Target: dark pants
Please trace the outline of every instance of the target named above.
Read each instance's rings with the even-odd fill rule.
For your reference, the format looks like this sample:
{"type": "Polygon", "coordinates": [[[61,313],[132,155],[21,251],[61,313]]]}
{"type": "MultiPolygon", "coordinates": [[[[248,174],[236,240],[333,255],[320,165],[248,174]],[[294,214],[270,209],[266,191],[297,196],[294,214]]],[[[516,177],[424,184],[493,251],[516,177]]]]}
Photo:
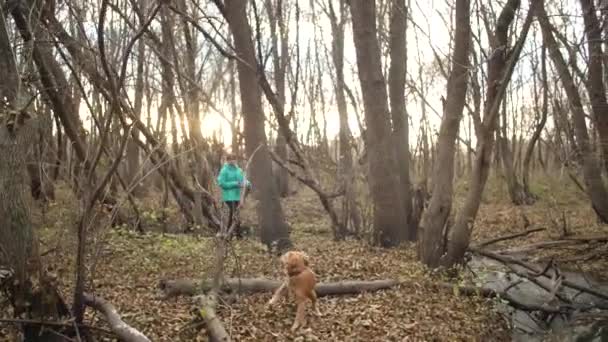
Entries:
{"type": "Polygon", "coordinates": [[[243,236],[240,225],[240,222],[237,211],[237,208],[239,204],[239,201],[227,201],[225,202],[229,209],[229,215],[227,227],[230,228],[233,222],[234,219],[236,226],[234,230],[235,234],[238,239],[241,239],[243,236]]]}

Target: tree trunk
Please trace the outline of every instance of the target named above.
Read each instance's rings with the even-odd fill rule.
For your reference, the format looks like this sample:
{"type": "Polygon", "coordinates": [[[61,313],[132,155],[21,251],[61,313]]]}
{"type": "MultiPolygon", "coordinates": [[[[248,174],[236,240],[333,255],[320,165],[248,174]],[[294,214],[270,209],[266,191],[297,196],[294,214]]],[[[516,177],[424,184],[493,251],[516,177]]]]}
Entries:
{"type": "MultiPolygon", "coordinates": [[[[30,191],[32,196],[35,200],[39,200],[43,202],[47,202],[54,199],[54,185],[52,181],[48,176],[46,169],[46,165],[51,163],[52,159],[46,157],[51,154],[49,146],[53,143],[47,140],[52,138],[52,115],[46,106],[40,106],[39,113],[38,127],[35,131],[35,135],[30,137],[34,145],[33,152],[27,160],[27,171],[30,182],[30,191]]],[[[29,93],[25,96],[31,96],[29,93]]]]}
{"type": "Polygon", "coordinates": [[[390,58],[389,81],[390,109],[391,107],[393,141],[396,157],[397,171],[401,185],[396,189],[401,193],[402,201],[402,210],[405,217],[403,235],[404,239],[408,241],[415,241],[417,236],[417,227],[411,219],[412,213],[412,196],[409,167],[409,134],[408,115],[406,109],[405,91],[407,67],[406,29],[407,13],[408,9],[405,4],[405,0],[392,0],[391,9],[390,34],[390,58]]]}
{"type": "MultiPolygon", "coordinates": [[[[27,319],[62,319],[70,313],[50,279],[43,270],[38,253],[38,242],[32,222],[26,195],[27,183],[25,178],[26,170],[26,160],[33,142],[31,138],[35,131],[35,126],[22,95],[21,77],[18,73],[12,48],[10,43],[4,14],[0,18],[0,68],[3,72],[3,77],[0,81],[0,98],[4,99],[0,114],[0,189],[0,252],[0,265],[7,267],[12,274],[8,280],[1,283],[2,290],[6,292],[13,308],[15,317],[27,319]]],[[[23,324],[22,328],[25,341],[64,341],[62,337],[52,330],[44,329],[39,325],[31,325],[23,324]]]]}
{"type": "MultiPolygon", "coordinates": [[[[536,117],[538,118],[538,111],[540,108],[540,117],[534,131],[526,150],[523,165],[523,176],[522,178],[524,190],[528,196],[534,196],[530,189],[529,183],[530,169],[530,163],[532,159],[535,146],[541,135],[546,123],[548,114],[548,104],[549,100],[548,95],[548,85],[546,65],[546,47],[543,45],[541,55],[541,68],[542,100],[542,108],[535,106],[536,117]]],[[[539,143],[538,148],[538,156],[539,162],[543,166],[542,155],[542,147],[539,143]]]]}
{"type": "Polygon", "coordinates": [[[539,6],[538,15],[539,22],[541,26],[544,42],[548,48],[551,58],[556,69],[560,76],[570,104],[575,133],[582,160],[583,175],[585,180],[586,190],[591,202],[593,208],[600,219],[604,222],[608,222],[608,193],[602,179],[600,164],[594,154],[590,141],[585,118],[586,115],[583,108],[580,94],[578,92],[578,88],[574,82],[568,66],[561,53],[553,35],[552,28],[543,4],[543,6],[539,6]]]}
{"type": "MultiPolygon", "coordinates": [[[[333,5],[333,1],[329,1],[329,7],[332,32],[332,59],[336,75],[335,74],[336,85],[335,83],[336,100],[339,117],[339,143],[338,173],[344,187],[343,216],[343,224],[340,226],[348,229],[350,223],[352,232],[359,232],[361,224],[361,215],[356,202],[355,181],[351,143],[352,136],[348,121],[348,112],[345,94],[344,63],[344,34],[346,10],[346,6],[344,0],[340,0],[338,4],[339,8],[340,18],[338,19],[333,5]]],[[[348,232],[346,231],[338,231],[338,239],[344,238],[348,232]]]]}
{"type": "Polygon", "coordinates": [[[608,104],[606,96],[606,89],[603,78],[604,76],[604,67],[603,63],[604,53],[602,49],[602,29],[596,13],[596,8],[594,4],[594,0],[580,0],[585,26],[585,34],[587,38],[588,54],[589,58],[587,80],[586,85],[591,103],[592,111],[596,129],[599,135],[600,146],[603,156],[603,164],[604,168],[608,173],[608,104]]]}
{"type": "Polygon", "coordinates": [[[351,10],[353,26],[353,35],[357,59],[358,72],[362,90],[365,113],[368,155],[369,175],[369,181],[373,211],[374,243],[385,247],[396,246],[401,242],[402,232],[406,222],[403,211],[402,199],[399,186],[400,182],[395,159],[395,147],[391,135],[391,126],[385,78],[382,72],[381,58],[376,26],[376,7],[375,0],[351,0],[351,10]]]}
{"type": "MultiPolygon", "coordinates": [[[[273,0],[266,0],[266,8],[270,23],[270,27],[274,73],[274,78],[277,96],[280,102],[285,104],[286,97],[285,86],[285,81],[287,66],[289,55],[287,21],[284,15],[284,1],[277,1],[273,7],[273,0]]],[[[289,176],[286,170],[279,166],[274,169],[279,196],[283,197],[287,197],[289,193],[289,176]]],[[[287,160],[288,156],[287,142],[285,137],[279,129],[275,142],[275,153],[283,160],[287,160]]]]}
{"type": "MultiPolygon", "coordinates": [[[[183,91],[187,99],[184,104],[189,129],[188,133],[189,141],[193,150],[191,154],[194,160],[192,174],[201,185],[208,191],[212,188],[214,177],[208,160],[204,154],[209,154],[210,150],[209,145],[202,135],[201,124],[201,105],[199,87],[195,84],[188,84],[183,91]]],[[[185,57],[185,72],[188,77],[193,80],[197,79],[196,57],[198,52],[196,36],[193,33],[186,19],[182,19],[182,26],[186,48],[185,57]]],[[[203,197],[202,194],[197,194],[197,199],[193,205],[193,215],[196,219],[198,224],[205,224],[201,220],[203,217],[204,208],[212,206],[212,204],[207,197],[203,197]]],[[[179,1],[181,9],[185,14],[187,11],[187,5],[185,1],[179,1]]],[[[215,87],[217,83],[211,82],[211,86],[215,87]]],[[[174,44],[172,48],[177,55],[174,44]]]]}
{"type": "MultiPolygon", "coordinates": [[[[505,178],[506,178],[509,195],[512,203],[517,206],[527,204],[531,204],[535,201],[531,196],[529,199],[523,187],[519,181],[517,175],[516,168],[514,164],[514,153],[515,145],[510,146],[506,128],[507,124],[507,111],[506,100],[502,103],[504,104],[502,114],[502,129],[497,133],[498,139],[498,145],[497,147],[500,151],[505,178]]],[[[513,143],[516,139],[512,139],[513,143]]]]}
{"type": "Polygon", "coordinates": [[[265,131],[265,117],[262,106],[261,93],[257,78],[257,64],[250,26],[247,17],[247,0],[226,0],[225,5],[225,15],[232,33],[237,54],[242,61],[237,64],[239,79],[239,85],[244,123],[244,131],[247,156],[251,157],[251,179],[259,200],[256,210],[259,224],[262,243],[269,246],[276,242],[280,250],[290,246],[289,231],[279,199],[276,182],[273,178],[272,163],[268,149],[265,131]]]}
{"type": "Polygon", "coordinates": [[[432,179],[432,193],[429,205],[421,220],[421,233],[419,245],[419,255],[422,262],[427,265],[433,267],[439,266],[441,256],[445,253],[447,228],[452,205],[455,145],[460,121],[464,107],[467,88],[467,77],[471,44],[470,11],[470,0],[456,0],[455,22],[456,28],[453,55],[452,70],[448,79],[447,93],[437,146],[439,155],[435,164],[432,179]]]}
{"type": "Polygon", "coordinates": [[[509,0],[504,6],[497,21],[494,37],[491,43],[494,52],[488,63],[488,79],[484,115],[481,132],[482,136],[478,138],[476,150],[476,158],[471,176],[470,186],[463,207],[455,221],[454,226],[450,229],[447,244],[447,252],[442,264],[450,266],[461,261],[469,244],[474,221],[480,205],[482,195],[488,176],[494,142],[494,137],[501,103],[527,36],[533,17],[533,12],[529,11],[516,44],[509,52],[509,57],[507,61],[508,43],[508,30],[520,5],[520,0],[509,0]]]}
{"type": "MultiPolygon", "coordinates": [[[[138,143],[133,139],[131,139],[128,144],[127,149],[125,181],[130,187],[133,186],[133,194],[137,196],[140,195],[143,189],[139,184],[134,184],[134,183],[140,175],[140,153],[138,143]]],[[[143,105],[144,83],[144,74],[145,54],[146,50],[145,46],[145,42],[142,38],[138,44],[138,49],[135,86],[134,95],[134,115],[141,119],[143,105]]],[[[138,128],[133,128],[134,134],[139,134],[138,128]]]]}
{"type": "Polygon", "coordinates": [[[54,181],[58,180],[61,174],[61,166],[66,162],[65,158],[67,147],[67,143],[63,136],[63,129],[59,120],[58,116],[54,113],[49,111],[51,116],[52,115],[54,120],[56,133],[56,158],[53,169],[52,177],[54,181]]]}
{"type": "Polygon", "coordinates": [[[232,137],[231,142],[231,152],[236,155],[240,155],[240,140],[239,136],[240,134],[238,122],[239,117],[239,113],[236,100],[237,96],[236,89],[236,61],[232,60],[230,61],[229,72],[230,76],[229,85],[230,89],[229,98],[232,117],[231,118],[231,133],[232,137]]]}
{"type": "MultiPolygon", "coordinates": [[[[605,52],[608,52],[608,0],[600,0],[599,6],[601,11],[603,15],[603,20],[602,25],[603,29],[604,49],[605,52]]],[[[608,86],[608,53],[603,53],[604,73],[604,84],[608,86]]]]}

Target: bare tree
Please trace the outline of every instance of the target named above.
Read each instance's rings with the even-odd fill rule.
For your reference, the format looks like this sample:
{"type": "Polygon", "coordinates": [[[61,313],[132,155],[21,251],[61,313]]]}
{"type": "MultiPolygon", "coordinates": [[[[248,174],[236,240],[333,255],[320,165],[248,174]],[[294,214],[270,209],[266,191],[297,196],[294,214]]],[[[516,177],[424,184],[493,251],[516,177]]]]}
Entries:
{"type": "MultiPolygon", "coordinates": [[[[327,13],[330,20],[332,36],[332,43],[331,54],[335,75],[335,85],[336,101],[339,117],[339,147],[338,172],[344,187],[343,218],[345,229],[350,225],[353,232],[359,232],[361,223],[361,215],[356,202],[355,183],[355,178],[352,151],[352,135],[348,121],[348,109],[345,92],[344,63],[344,32],[347,19],[346,4],[344,0],[339,0],[336,7],[333,0],[328,0],[327,13]]],[[[340,236],[344,236],[348,232],[339,232],[340,236]]]]}
{"type": "MultiPolygon", "coordinates": [[[[286,100],[286,75],[289,58],[289,37],[288,20],[287,5],[288,1],[278,0],[273,4],[273,0],[266,0],[265,5],[270,24],[271,41],[274,72],[274,78],[277,98],[284,104],[286,100]]],[[[280,197],[286,197],[289,192],[289,180],[288,173],[282,166],[274,170],[280,197]]],[[[286,139],[280,129],[277,133],[275,145],[275,152],[282,160],[287,160],[288,155],[288,151],[286,139]]]]}
{"type": "MultiPolygon", "coordinates": [[[[515,205],[533,204],[535,198],[525,191],[524,188],[519,179],[515,164],[515,154],[516,152],[514,146],[516,142],[515,132],[513,133],[512,146],[510,146],[507,134],[507,119],[509,112],[507,109],[507,102],[506,99],[503,103],[503,109],[500,114],[502,121],[500,128],[496,133],[497,139],[497,150],[501,159],[511,202],[515,205]]],[[[514,115],[515,117],[515,113],[510,113],[514,115]]]]}
{"type": "MultiPolygon", "coordinates": [[[[534,76],[534,92],[535,106],[534,106],[536,122],[535,129],[526,149],[523,165],[523,174],[522,179],[524,191],[527,193],[527,196],[534,196],[530,189],[529,179],[530,173],[530,166],[535,146],[536,146],[540,153],[542,149],[541,145],[536,145],[540,138],[548,117],[549,94],[546,63],[546,47],[543,45],[540,59],[541,67],[540,77],[534,76]],[[542,91],[542,105],[538,106],[538,95],[537,78],[539,78],[542,91]]],[[[534,69],[537,69],[536,64],[534,69]]]]}
{"type": "Polygon", "coordinates": [[[419,244],[419,255],[422,262],[430,266],[439,266],[441,257],[445,252],[445,231],[450,223],[448,219],[451,212],[453,191],[454,160],[455,146],[458,129],[464,106],[467,88],[467,76],[471,46],[470,9],[470,0],[457,0],[455,15],[455,38],[452,59],[452,66],[447,85],[447,95],[445,101],[444,111],[437,144],[438,150],[438,157],[433,170],[433,187],[430,202],[422,217],[421,224],[421,234],[419,244]]]}
{"type": "Polygon", "coordinates": [[[507,36],[509,27],[513,21],[520,4],[520,0],[509,0],[504,6],[496,22],[495,33],[490,35],[490,43],[493,53],[488,62],[488,78],[482,125],[476,148],[476,157],[473,167],[469,189],[462,209],[456,218],[454,224],[449,230],[447,237],[447,245],[446,254],[443,262],[447,265],[452,265],[461,261],[469,244],[474,221],[480,205],[482,193],[488,178],[496,127],[501,103],[522,50],[533,19],[533,10],[529,11],[524,22],[521,32],[515,45],[509,50],[507,36]]]}
{"type": "Polygon", "coordinates": [[[586,121],[586,114],[583,107],[580,94],[567,64],[555,40],[553,28],[549,20],[544,6],[544,2],[541,2],[542,6],[539,5],[537,14],[542,31],[543,39],[545,44],[549,50],[550,56],[557,71],[561,76],[561,82],[563,85],[569,101],[577,144],[582,158],[582,169],[586,187],[586,191],[591,201],[592,206],[599,218],[604,222],[608,222],[608,193],[602,179],[600,163],[594,154],[589,137],[586,121]]]}
{"type": "Polygon", "coordinates": [[[390,108],[391,112],[393,141],[397,163],[397,169],[400,185],[397,190],[401,193],[403,214],[405,215],[405,228],[403,232],[404,238],[409,241],[416,241],[417,228],[412,219],[412,203],[409,158],[409,126],[406,106],[405,92],[407,68],[407,42],[406,35],[408,10],[404,0],[392,0],[390,10],[391,15],[390,22],[389,46],[390,50],[389,89],[390,108]]]}
{"type": "MultiPolygon", "coordinates": [[[[143,110],[144,80],[144,67],[146,56],[146,47],[145,42],[143,39],[139,41],[138,46],[136,64],[136,77],[134,93],[134,114],[139,118],[141,118],[143,110]]],[[[126,173],[125,180],[129,185],[137,178],[140,171],[140,150],[137,142],[131,139],[127,147],[126,173]]],[[[136,194],[140,194],[142,189],[137,183],[134,192],[136,194]]],[[[145,0],[141,0],[141,5],[143,8],[145,4],[145,0]]],[[[137,128],[133,131],[138,134],[137,128]]]]}
{"type": "MultiPolygon", "coordinates": [[[[509,52],[507,34],[510,26],[520,5],[519,0],[510,0],[505,4],[497,21],[494,33],[488,32],[493,53],[488,62],[488,78],[483,120],[480,127],[476,151],[476,156],[471,175],[470,186],[462,209],[452,224],[450,221],[452,188],[454,141],[463,107],[466,90],[466,81],[464,81],[461,98],[455,101],[458,110],[454,116],[444,116],[440,134],[439,153],[450,153],[441,157],[435,167],[433,193],[429,207],[423,218],[424,230],[424,237],[420,247],[420,255],[423,262],[430,266],[435,267],[441,264],[450,266],[461,261],[469,244],[472,228],[480,203],[483,190],[489,174],[495,133],[500,106],[532,22],[533,12],[529,11],[517,42],[509,52]],[[449,132],[442,145],[442,132],[449,132]],[[446,123],[451,118],[451,126],[446,123]],[[450,190],[445,193],[446,188],[450,190]]],[[[467,71],[460,69],[468,66],[468,49],[470,29],[468,13],[464,15],[462,11],[468,12],[469,4],[457,4],[456,12],[457,31],[455,41],[453,68],[463,74],[467,71]],[[457,43],[465,46],[466,57],[460,56],[462,47],[456,48],[457,43]],[[458,29],[458,25],[465,25],[466,19],[466,29],[458,29]]],[[[450,108],[450,84],[448,80],[448,97],[446,101],[446,109],[450,108]]]]}
{"type": "Polygon", "coordinates": [[[376,1],[362,0],[352,0],[351,5],[351,11],[358,70],[365,111],[366,131],[366,144],[368,153],[369,175],[369,182],[373,207],[374,242],[383,246],[394,246],[400,243],[407,220],[403,211],[396,208],[403,208],[403,201],[395,157],[395,149],[389,110],[386,83],[382,70],[381,58],[376,26],[376,1]]]}
{"type": "Polygon", "coordinates": [[[256,194],[259,200],[257,211],[262,242],[268,245],[278,241],[280,249],[291,244],[289,237],[289,231],[279,199],[277,185],[272,176],[272,163],[268,149],[265,131],[265,117],[262,105],[261,93],[257,78],[257,63],[251,28],[247,16],[247,0],[226,0],[223,5],[218,0],[216,2],[228,22],[234,40],[234,44],[239,60],[237,67],[239,78],[239,85],[244,125],[244,131],[246,147],[246,153],[251,156],[259,145],[263,146],[251,161],[251,178],[256,187],[256,194]]]}

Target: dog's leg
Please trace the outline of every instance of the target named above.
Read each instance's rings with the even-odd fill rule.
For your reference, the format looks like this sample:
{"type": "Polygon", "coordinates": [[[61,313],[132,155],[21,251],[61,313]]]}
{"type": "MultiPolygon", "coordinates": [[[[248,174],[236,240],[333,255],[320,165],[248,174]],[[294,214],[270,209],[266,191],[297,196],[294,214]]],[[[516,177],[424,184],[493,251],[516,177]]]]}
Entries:
{"type": "Polygon", "coordinates": [[[296,300],[297,306],[297,310],[295,319],[291,329],[292,332],[301,327],[305,325],[305,320],[306,302],[305,298],[299,297],[296,300]]]}
{"type": "Polygon", "coordinates": [[[276,303],[284,292],[287,290],[287,281],[284,281],[280,286],[275,292],[273,296],[268,303],[268,305],[272,305],[276,303]]]}
{"type": "Polygon", "coordinates": [[[312,304],[312,308],[314,312],[317,316],[322,316],[322,315],[317,305],[317,296],[315,291],[313,290],[312,290],[309,297],[311,300],[312,304]]]}

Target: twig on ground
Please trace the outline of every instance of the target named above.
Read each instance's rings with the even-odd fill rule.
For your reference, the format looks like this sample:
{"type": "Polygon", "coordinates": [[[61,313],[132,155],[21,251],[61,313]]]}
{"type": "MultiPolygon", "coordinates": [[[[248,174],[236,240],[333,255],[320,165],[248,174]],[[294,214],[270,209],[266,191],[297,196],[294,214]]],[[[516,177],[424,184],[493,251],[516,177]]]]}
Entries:
{"type": "Polygon", "coordinates": [[[530,229],[525,231],[512,234],[495,238],[477,244],[476,248],[486,247],[493,244],[504,241],[526,236],[536,232],[543,231],[547,229],[545,228],[533,228],[535,229],[530,229]]]}

